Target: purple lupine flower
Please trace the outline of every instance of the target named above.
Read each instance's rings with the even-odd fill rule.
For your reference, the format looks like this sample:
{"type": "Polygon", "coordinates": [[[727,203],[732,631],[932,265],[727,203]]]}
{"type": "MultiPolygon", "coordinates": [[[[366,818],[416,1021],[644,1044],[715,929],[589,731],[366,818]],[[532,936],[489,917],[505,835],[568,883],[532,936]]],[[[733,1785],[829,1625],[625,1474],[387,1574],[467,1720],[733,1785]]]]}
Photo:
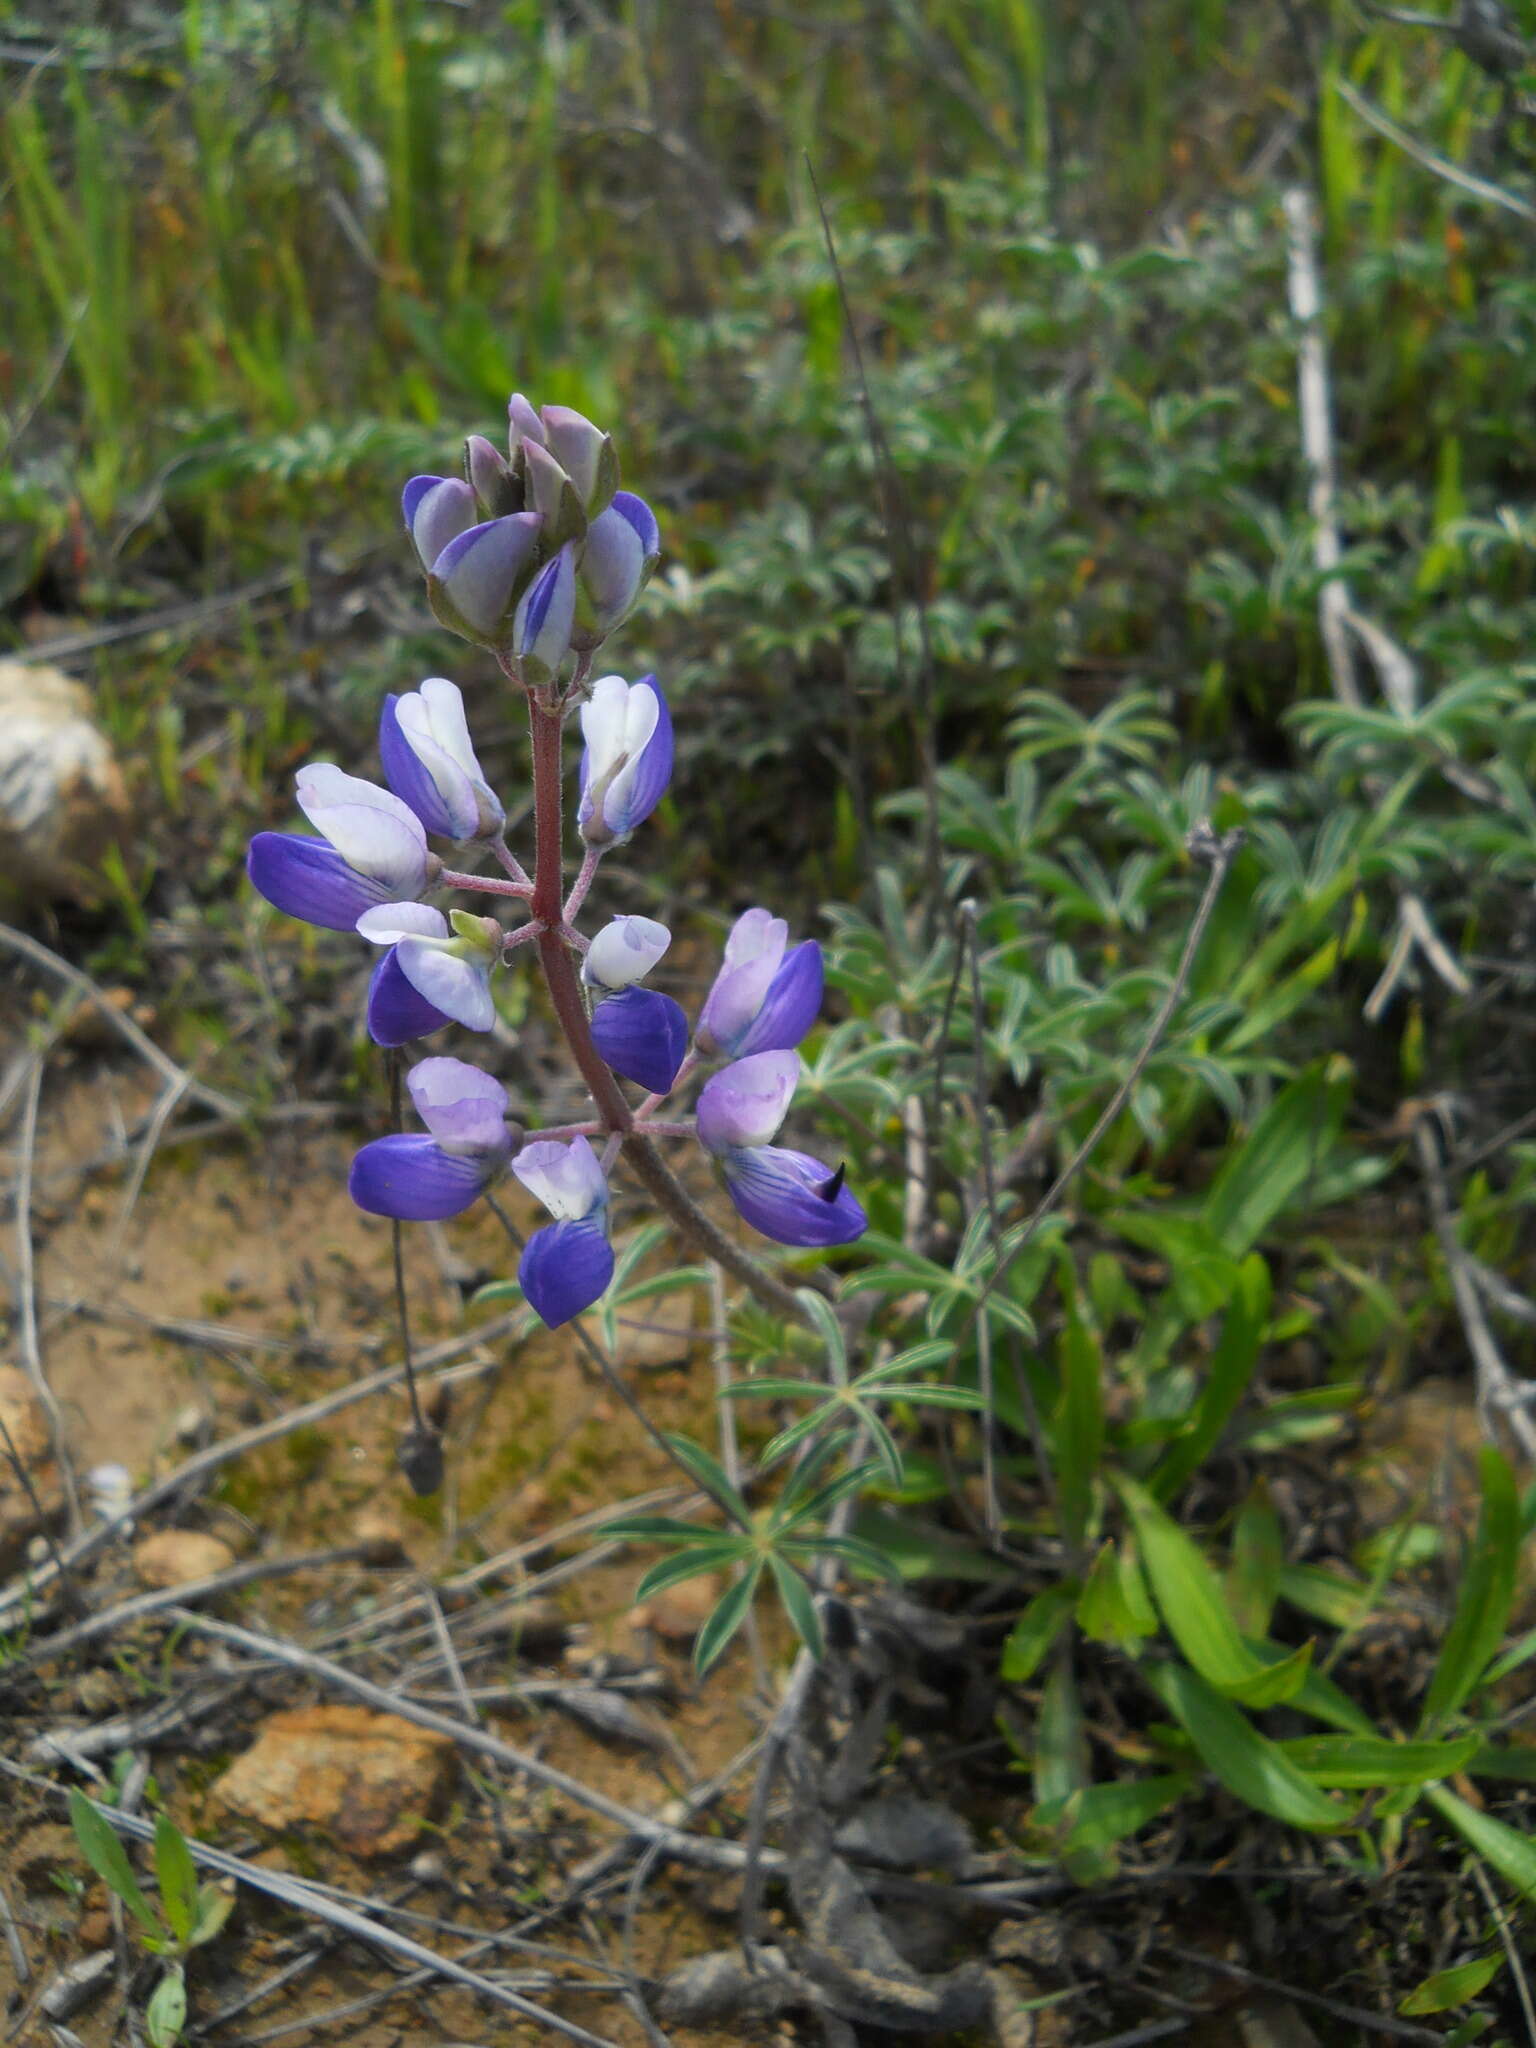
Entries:
{"type": "Polygon", "coordinates": [[[543,530],[538,512],[527,510],[472,525],[449,541],[428,567],[428,598],[435,616],[446,628],[475,643],[495,647],[503,640],[515,603],[534,565],[536,548],[543,530]]]}
{"type": "Polygon", "coordinates": [[[666,926],[643,916],[616,917],[594,937],[583,962],[583,979],[600,997],[591,1019],[592,1038],[606,1064],[622,1078],[632,1080],[656,1095],[669,1093],[687,1051],[688,1029],[685,1013],[672,998],[634,985],[661,959],[671,941],[666,926]]]}
{"type": "Polygon", "coordinates": [[[772,1144],[798,1081],[800,1059],[793,1051],[782,1049],[755,1054],[719,1071],[700,1092],[697,1123],[700,1140],[715,1158],[734,1206],[749,1224],[774,1241],[792,1246],[825,1248],[854,1241],[868,1227],[865,1211],[846,1187],[843,1166],[832,1170],[810,1155],[772,1144]]]}
{"type": "Polygon", "coordinates": [[[788,924],[762,908],[751,908],[739,917],[726,941],[723,962],[702,1008],[697,1034],[698,1049],[709,1055],[737,1058],[796,1047],[814,1023],[823,999],[823,968],[820,946],[808,940],[786,951],[788,924]]]}
{"type": "MultiPolygon", "coordinates": [[[[434,906],[402,902],[383,905],[362,914],[356,929],[372,943],[388,947],[397,968],[411,988],[441,1016],[475,1030],[490,1030],[496,1016],[489,986],[489,972],[500,959],[503,931],[498,921],[455,910],[447,920],[434,906]]],[[[378,995],[377,986],[370,999],[370,1028],[374,1001],[378,995]]]]}
{"type": "Polygon", "coordinates": [[[457,842],[494,838],[504,828],[504,808],[483,777],[469,734],[461,692],[450,680],[434,677],[423,682],[418,691],[387,696],[381,717],[379,739],[381,760],[391,789],[415,814],[427,831],[457,842]]]}
{"type": "Polygon", "coordinates": [[[581,763],[578,828],[587,846],[604,848],[624,840],[652,813],[668,786],[673,766],[673,740],[669,709],[653,675],[631,685],[615,674],[598,680],[580,714],[585,745],[581,763]]]}
{"type": "Polygon", "coordinates": [[[518,604],[512,622],[511,651],[518,662],[525,683],[537,687],[553,680],[570,651],[576,591],[575,544],[568,541],[531,583],[518,604]]]}
{"type": "Polygon", "coordinates": [[[280,909],[304,921],[332,929],[355,929],[358,917],[382,903],[420,894],[440,865],[428,851],[420,820],[394,795],[325,763],[301,769],[297,781],[299,805],[324,837],[319,839],[300,834],[260,833],[248,848],[247,871],[258,892],[280,909]]]}
{"type": "Polygon", "coordinates": [[[402,508],[405,525],[424,571],[430,572],[448,543],[475,525],[480,516],[474,491],[461,479],[423,475],[410,478],[402,492],[402,508]]]}
{"type": "Polygon", "coordinates": [[[424,1038],[449,1025],[453,1020],[425,999],[404,975],[397,958],[398,947],[392,947],[381,957],[370,980],[366,1005],[366,1026],[372,1042],[385,1047],[396,1047],[424,1038]]]}
{"type": "Polygon", "coordinates": [[[604,1293],[612,1278],[614,1259],[607,1232],[608,1189],[601,1167],[585,1137],[566,1143],[555,1140],[535,1140],[523,1146],[511,1164],[515,1174],[557,1220],[532,1234],[519,1263],[519,1281],[531,1306],[550,1329],[558,1327],[591,1306],[604,1293]]]}
{"type": "Polygon", "coordinates": [[[606,1065],[617,1075],[643,1086],[650,1094],[665,1095],[671,1091],[687,1051],[689,1034],[687,1016],[679,1004],[668,995],[634,986],[611,995],[597,1006],[591,1018],[591,1036],[606,1065]]]}
{"type": "Polygon", "coordinates": [[[430,1135],[396,1134],[366,1144],[355,1156],[348,1180],[352,1199],[366,1212],[404,1220],[437,1220],[461,1214],[505,1170],[513,1143],[506,1124],[507,1092],[499,1081],[474,1066],[454,1058],[432,1057],[414,1066],[406,1080],[415,1107],[430,1135]]]}
{"type": "Polygon", "coordinates": [[[629,615],[648,582],[660,555],[660,529],[651,508],[634,493],[618,491],[607,508],[590,522],[578,574],[576,625],[571,644],[580,652],[591,652],[629,615]]]}

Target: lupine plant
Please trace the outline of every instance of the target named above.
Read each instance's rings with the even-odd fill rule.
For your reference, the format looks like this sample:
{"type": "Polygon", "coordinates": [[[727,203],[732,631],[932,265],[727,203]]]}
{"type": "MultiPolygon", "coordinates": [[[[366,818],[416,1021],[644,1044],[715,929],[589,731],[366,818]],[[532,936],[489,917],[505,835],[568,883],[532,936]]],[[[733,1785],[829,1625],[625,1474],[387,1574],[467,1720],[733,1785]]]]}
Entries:
{"type": "Polygon", "coordinates": [[[534,843],[531,872],[506,843],[506,809],[482,773],[458,686],[439,676],[384,702],[378,736],[385,787],[323,762],[299,770],[296,799],[315,834],[258,833],[247,866],[256,889],[279,909],[315,925],[353,932],[381,951],[365,1004],[368,1033],[381,1048],[408,1048],[455,1027],[484,1034],[495,1024],[495,977],[534,961],[591,1108],[585,1118],[532,1132],[514,1120],[506,1087],[476,1062],[436,1052],[409,1065],[405,1086],[424,1132],[396,1131],[361,1147],[350,1169],[350,1192],[361,1209],[402,1223],[460,1215],[510,1171],[551,1216],[522,1247],[517,1279],[532,1310],[555,1329],[598,1303],[615,1277],[608,1176],[622,1158],[677,1229],[780,1315],[805,1318],[797,1295],[743,1252],[696,1201],[658,1149],[663,1141],[700,1144],[742,1219],[781,1246],[827,1249],[857,1240],[867,1221],[839,1166],[775,1143],[800,1079],[799,1047],[820,1011],[824,971],[816,942],[790,943],[787,922],[756,906],[737,918],[693,1032],[679,1003],[644,983],[671,944],[668,928],[647,916],[615,916],[588,935],[578,925],[603,858],[642,827],[666,792],[674,763],[670,709],[656,677],[593,676],[596,653],[636,604],[660,556],[659,524],[641,498],[620,489],[612,437],[568,407],[535,408],[520,393],[510,401],[508,455],[477,434],[465,443],[464,477],[414,476],[403,490],[403,518],[439,622],[490,654],[527,707],[531,740],[534,843]],[[564,740],[573,723],[582,737],[573,824],[582,853],[574,877],[567,874],[564,740]],[[694,1117],[675,1114],[677,1095],[708,1066],[694,1117]],[[455,895],[480,896],[486,910],[442,903],[455,895]],[[464,850],[452,868],[429,840],[464,850]],[[472,871],[487,855],[500,873],[472,871]]]}

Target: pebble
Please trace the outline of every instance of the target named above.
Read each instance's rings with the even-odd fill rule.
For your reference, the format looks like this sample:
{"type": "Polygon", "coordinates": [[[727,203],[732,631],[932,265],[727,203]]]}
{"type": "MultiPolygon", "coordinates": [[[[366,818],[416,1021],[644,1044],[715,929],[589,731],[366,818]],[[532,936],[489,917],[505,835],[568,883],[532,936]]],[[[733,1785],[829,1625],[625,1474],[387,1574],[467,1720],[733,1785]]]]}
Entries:
{"type": "Polygon", "coordinates": [[[234,1551],[221,1538],[197,1531],[166,1528],[143,1538],[134,1546],[133,1563],[140,1582],[150,1590],[171,1588],[210,1578],[231,1568],[236,1561],[234,1551]]]}
{"type": "Polygon", "coordinates": [[[349,1705],[325,1705],[276,1713],[264,1721],[256,1742],[212,1787],[215,1798],[231,1813],[276,1831],[309,1826],[330,1835],[344,1850],[361,1859],[388,1857],[419,1845],[422,1828],[446,1794],[455,1768],[452,1740],[397,1717],[349,1705]]]}
{"type": "Polygon", "coordinates": [[[105,852],[127,835],[132,817],[126,786],[108,738],[94,719],[91,695],[82,685],[57,668],[0,659],[0,871],[8,898],[28,905],[60,899],[89,900],[95,893],[90,876],[105,852]]]}

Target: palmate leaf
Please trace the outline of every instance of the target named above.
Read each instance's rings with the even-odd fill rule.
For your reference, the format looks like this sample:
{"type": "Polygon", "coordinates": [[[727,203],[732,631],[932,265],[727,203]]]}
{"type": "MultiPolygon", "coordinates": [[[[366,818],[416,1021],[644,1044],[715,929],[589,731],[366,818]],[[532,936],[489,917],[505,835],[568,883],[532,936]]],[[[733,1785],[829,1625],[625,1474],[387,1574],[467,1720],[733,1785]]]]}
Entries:
{"type": "Polygon", "coordinates": [[[797,1634],[811,1654],[819,1660],[825,1652],[825,1640],[814,1595],[794,1566],[779,1554],[770,1553],[768,1562],[783,1605],[797,1634]]]}
{"type": "Polygon", "coordinates": [[[731,1482],[722,1465],[707,1451],[687,1437],[671,1432],[663,1432],[663,1440],[704,1491],[717,1501],[738,1524],[745,1526],[751,1522],[750,1511],[740,1492],[731,1482]]]}
{"type": "Polygon", "coordinates": [[[696,1548],[660,1561],[646,1572],[636,1589],[635,1600],[640,1603],[690,1579],[726,1569],[751,1553],[741,1539],[717,1538],[713,1545],[696,1548]]]}

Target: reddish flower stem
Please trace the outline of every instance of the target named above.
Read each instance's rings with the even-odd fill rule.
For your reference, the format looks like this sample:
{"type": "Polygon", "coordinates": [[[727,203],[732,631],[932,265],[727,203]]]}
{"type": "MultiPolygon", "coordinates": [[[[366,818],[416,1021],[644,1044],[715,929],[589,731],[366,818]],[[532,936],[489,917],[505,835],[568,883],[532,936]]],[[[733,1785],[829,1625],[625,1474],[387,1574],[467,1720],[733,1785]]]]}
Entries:
{"type": "Polygon", "coordinates": [[[543,925],[535,944],[557,1022],[606,1129],[617,1138],[633,1172],[680,1231],[698,1250],[711,1258],[776,1314],[804,1319],[794,1292],[737,1247],[695,1203],[636,1120],[617,1082],[594,1046],[576,967],[561,933],[564,871],[562,824],[562,708],[549,707],[528,695],[532,747],[535,824],[535,860],[532,911],[534,921],[543,925]]]}

